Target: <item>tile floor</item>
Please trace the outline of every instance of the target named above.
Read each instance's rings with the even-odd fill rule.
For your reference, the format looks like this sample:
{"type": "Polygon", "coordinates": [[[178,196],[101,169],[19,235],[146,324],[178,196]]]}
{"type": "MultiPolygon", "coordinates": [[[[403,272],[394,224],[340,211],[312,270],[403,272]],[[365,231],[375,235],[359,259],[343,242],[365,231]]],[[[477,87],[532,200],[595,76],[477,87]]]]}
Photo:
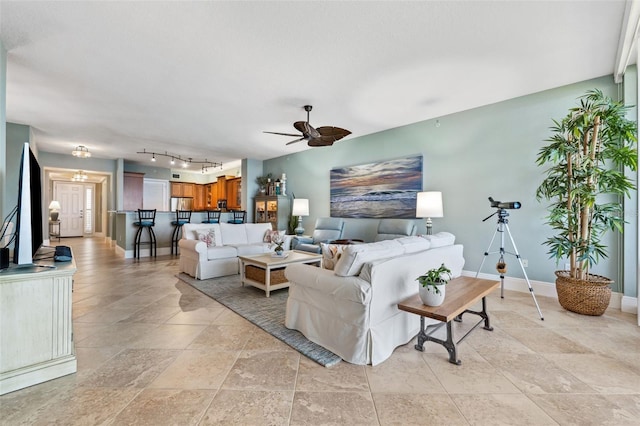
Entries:
{"type": "MultiPolygon", "coordinates": [[[[640,425],[640,332],[635,316],[611,309],[602,317],[581,316],[563,310],[554,299],[537,296],[546,320],[540,321],[529,293],[507,292],[501,301],[498,290],[489,297],[488,306],[495,331],[475,330],[459,347],[462,366],[451,365],[443,347],[427,342],[424,354],[415,350],[412,343],[396,349],[392,357],[377,367],[341,363],[330,369],[321,367],[176,278],[178,257],[123,261],[102,239],[63,239],[62,244],[73,246],[78,269],[75,276],[73,314],[78,373],[0,397],[0,424],[121,425],[193,425],[223,424],[316,425],[324,424],[365,425],[409,424],[431,425],[640,425]]],[[[472,318],[458,326],[461,333],[472,318]]]]}

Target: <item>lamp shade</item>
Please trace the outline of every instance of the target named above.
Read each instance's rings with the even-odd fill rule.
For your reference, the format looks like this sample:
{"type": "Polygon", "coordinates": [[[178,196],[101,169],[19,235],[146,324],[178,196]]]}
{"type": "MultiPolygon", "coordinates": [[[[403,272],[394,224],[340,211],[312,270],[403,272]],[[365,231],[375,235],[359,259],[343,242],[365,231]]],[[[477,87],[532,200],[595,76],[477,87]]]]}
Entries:
{"type": "Polygon", "coordinates": [[[55,201],[51,201],[48,208],[52,210],[60,210],[61,208],[61,206],[59,202],[54,200],[55,201]]]}
{"type": "Polygon", "coordinates": [[[297,198],[293,200],[292,216],[308,216],[309,214],[309,200],[307,199],[299,199],[297,198]]]}
{"type": "Polygon", "coordinates": [[[443,212],[442,193],[439,191],[429,191],[427,192],[421,192],[417,194],[416,213],[416,217],[421,218],[426,218],[443,217],[443,212]]]}

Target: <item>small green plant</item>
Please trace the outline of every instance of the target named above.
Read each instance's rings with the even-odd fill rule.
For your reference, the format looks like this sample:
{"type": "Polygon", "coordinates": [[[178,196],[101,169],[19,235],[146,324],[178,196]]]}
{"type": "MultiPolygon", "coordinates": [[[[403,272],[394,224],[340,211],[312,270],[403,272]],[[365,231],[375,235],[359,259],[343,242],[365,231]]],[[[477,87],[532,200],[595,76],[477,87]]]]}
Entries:
{"type": "Polygon", "coordinates": [[[256,182],[262,190],[263,189],[264,189],[269,181],[270,180],[272,179],[272,175],[273,174],[269,173],[268,174],[264,176],[260,176],[256,177],[256,182]]]}
{"type": "Polygon", "coordinates": [[[452,275],[451,270],[446,267],[444,263],[440,267],[431,269],[427,271],[424,275],[419,276],[416,280],[424,287],[433,286],[436,294],[440,294],[440,289],[439,291],[438,285],[443,285],[447,284],[450,279],[452,279],[452,275]]]}
{"type": "Polygon", "coordinates": [[[295,229],[298,227],[299,223],[299,218],[300,217],[291,215],[289,218],[288,227],[288,234],[290,235],[294,235],[295,233],[295,229]]]}

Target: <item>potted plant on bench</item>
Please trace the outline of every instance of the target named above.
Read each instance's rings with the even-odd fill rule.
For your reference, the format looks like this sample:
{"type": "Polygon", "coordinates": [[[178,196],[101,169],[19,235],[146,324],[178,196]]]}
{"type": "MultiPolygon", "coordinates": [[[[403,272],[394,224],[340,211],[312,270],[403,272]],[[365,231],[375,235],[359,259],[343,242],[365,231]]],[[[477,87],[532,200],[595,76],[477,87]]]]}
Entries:
{"type": "Polygon", "coordinates": [[[443,303],[445,296],[445,286],[452,277],[451,270],[446,267],[444,263],[439,267],[428,270],[425,274],[418,277],[416,281],[419,281],[419,295],[423,303],[428,306],[439,306],[443,303]]]}

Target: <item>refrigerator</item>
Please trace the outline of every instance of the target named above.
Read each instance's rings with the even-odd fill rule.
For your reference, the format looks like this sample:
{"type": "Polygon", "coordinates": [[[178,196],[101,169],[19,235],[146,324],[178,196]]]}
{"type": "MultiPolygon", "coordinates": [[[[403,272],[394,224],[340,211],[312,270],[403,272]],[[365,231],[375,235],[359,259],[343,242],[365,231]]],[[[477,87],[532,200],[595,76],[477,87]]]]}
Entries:
{"type": "Polygon", "coordinates": [[[170,197],[170,211],[183,210],[193,210],[193,197],[170,197]]]}

